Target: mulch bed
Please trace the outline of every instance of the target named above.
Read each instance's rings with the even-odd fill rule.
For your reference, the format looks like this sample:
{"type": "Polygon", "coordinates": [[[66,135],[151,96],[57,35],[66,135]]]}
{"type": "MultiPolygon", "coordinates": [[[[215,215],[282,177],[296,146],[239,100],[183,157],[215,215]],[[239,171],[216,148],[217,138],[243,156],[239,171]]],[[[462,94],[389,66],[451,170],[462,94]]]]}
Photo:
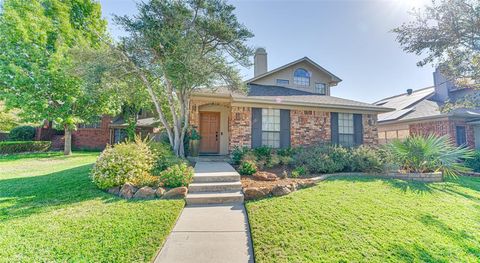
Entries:
{"type": "Polygon", "coordinates": [[[271,190],[273,187],[278,186],[285,186],[290,185],[293,183],[306,183],[311,181],[310,179],[300,178],[295,179],[293,178],[280,179],[275,181],[262,181],[253,179],[251,176],[241,176],[241,180],[242,186],[243,188],[256,187],[258,188],[265,187],[271,190]]]}

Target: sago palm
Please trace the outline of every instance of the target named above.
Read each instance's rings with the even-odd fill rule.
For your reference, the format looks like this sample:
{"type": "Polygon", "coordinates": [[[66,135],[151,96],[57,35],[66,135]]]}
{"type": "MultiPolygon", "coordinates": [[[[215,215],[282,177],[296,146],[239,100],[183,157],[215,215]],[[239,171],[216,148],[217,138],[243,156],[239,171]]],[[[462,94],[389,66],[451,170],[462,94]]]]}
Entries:
{"type": "Polygon", "coordinates": [[[392,155],[394,162],[399,165],[401,170],[418,173],[435,172],[441,171],[446,176],[451,176],[455,177],[459,175],[471,171],[463,163],[465,159],[472,158],[474,152],[468,148],[463,146],[455,147],[447,136],[440,137],[433,135],[424,136],[420,135],[415,135],[402,140],[395,140],[387,146],[392,155]]]}

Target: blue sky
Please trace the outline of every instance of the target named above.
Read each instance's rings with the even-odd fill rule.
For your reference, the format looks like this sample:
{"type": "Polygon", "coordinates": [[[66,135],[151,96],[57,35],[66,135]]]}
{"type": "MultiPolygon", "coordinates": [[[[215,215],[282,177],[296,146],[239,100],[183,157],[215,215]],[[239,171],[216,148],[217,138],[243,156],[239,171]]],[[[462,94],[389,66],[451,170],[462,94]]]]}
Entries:
{"type": "MultiPolygon", "coordinates": [[[[404,52],[396,41],[395,36],[390,30],[411,18],[407,12],[413,8],[423,5],[428,0],[340,0],[280,1],[252,0],[234,1],[228,1],[235,6],[238,19],[248,27],[256,36],[248,43],[254,47],[265,47],[268,54],[268,69],[273,69],[302,57],[307,56],[342,79],[341,83],[332,89],[332,95],[367,102],[373,102],[382,98],[404,92],[409,88],[417,89],[433,85],[432,75],[433,69],[430,65],[420,69],[416,64],[420,57],[404,52]]],[[[122,35],[122,31],[111,23],[112,14],[125,15],[136,14],[135,0],[100,0],[104,15],[109,21],[110,30],[114,36],[122,35]]],[[[245,79],[253,76],[253,68],[240,70],[245,79]]]]}

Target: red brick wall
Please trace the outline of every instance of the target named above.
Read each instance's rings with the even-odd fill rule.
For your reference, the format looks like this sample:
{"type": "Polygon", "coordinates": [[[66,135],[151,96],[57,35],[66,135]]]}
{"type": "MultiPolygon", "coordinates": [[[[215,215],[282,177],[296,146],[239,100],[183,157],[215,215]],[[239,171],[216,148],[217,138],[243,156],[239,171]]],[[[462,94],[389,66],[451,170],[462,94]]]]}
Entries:
{"type": "Polygon", "coordinates": [[[307,110],[290,110],[291,128],[291,147],[310,145],[315,144],[322,142],[331,142],[330,113],[328,112],[317,111],[307,110]]]}
{"type": "Polygon", "coordinates": [[[251,118],[252,112],[250,107],[232,107],[229,118],[229,149],[230,153],[235,147],[251,147],[251,118]]]}
{"type": "Polygon", "coordinates": [[[72,147],[78,149],[104,149],[109,142],[110,144],[110,132],[109,125],[112,118],[107,116],[103,116],[101,120],[101,124],[100,128],[78,128],[76,131],[72,132],[72,147]]]}
{"type": "Polygon", "coordinates": [[[425,135],[434,134],[438,136],[442,136],[447,135],[451,138],[452,142],[456,142],[456,126],[466,126],[466,131],[467,143],[469,147],[475,147],[474,136],[474,131],[473,126],[469,125],[468,126],[464,120],[444,119],[446,120],[430,121],[419,123],[409,124],[410,134],[416,134],[425,135]]]}

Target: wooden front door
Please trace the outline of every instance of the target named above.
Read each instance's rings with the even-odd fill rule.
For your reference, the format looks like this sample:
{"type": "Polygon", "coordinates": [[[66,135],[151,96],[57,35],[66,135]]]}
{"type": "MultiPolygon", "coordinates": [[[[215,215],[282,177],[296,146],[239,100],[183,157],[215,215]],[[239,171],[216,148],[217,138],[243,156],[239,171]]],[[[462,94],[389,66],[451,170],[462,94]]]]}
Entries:
{"type": "Polygon", "coordinates": [[[200,143],[200,153],[219,153],[220,141],[220,112],[200,112],[200,134],[201,138],[200,143]]]}

